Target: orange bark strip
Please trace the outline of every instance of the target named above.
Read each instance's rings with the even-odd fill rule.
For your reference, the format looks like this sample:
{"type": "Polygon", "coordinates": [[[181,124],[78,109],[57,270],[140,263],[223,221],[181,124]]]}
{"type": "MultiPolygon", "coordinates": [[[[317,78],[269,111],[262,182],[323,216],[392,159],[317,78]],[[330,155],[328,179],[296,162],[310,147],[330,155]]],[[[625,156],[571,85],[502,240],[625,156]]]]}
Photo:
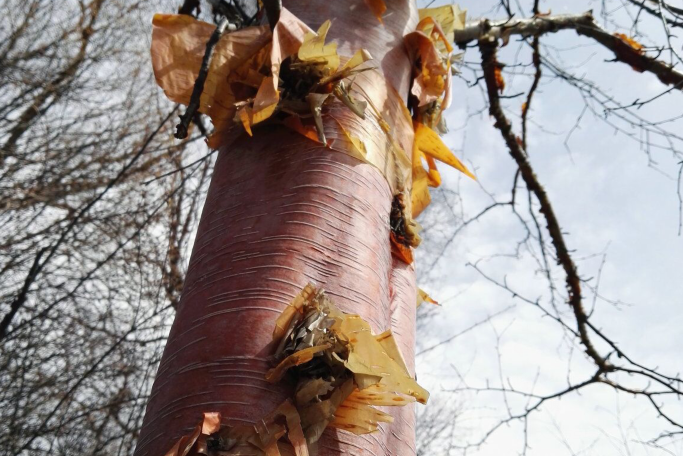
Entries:
{"type": "Polygon", "coordinates": [[[383,14],[387,11],[387,7],[384,0],[364,0],[372,12],[381,24],[383,22],[382,19],[383,14]]]}
{"type": "Polygon", "coordinates": [[[616,33],[613,35],[620,39],[624,42],[626,43],[632,48],[639,53],[642,54],[644,53],[643,49],[643,45],[627,35],[620,33],[616,33]]]}
{"type": "Polygon", "coordinates": [[[397,239],[395,233],[390,233],[391,248],[392,254],[401,260],[408,264],[413,264],[413,258],[412,251],[410,247],[405,245],[397,239]]]}
{"type": "Polygon", "coordinates": [[[502,69],[500,66],[496,66],[494,70],[496,85],[500,93],[503,93],[505,88],[505,82],[504,78],[502,74],[502,69]]]}

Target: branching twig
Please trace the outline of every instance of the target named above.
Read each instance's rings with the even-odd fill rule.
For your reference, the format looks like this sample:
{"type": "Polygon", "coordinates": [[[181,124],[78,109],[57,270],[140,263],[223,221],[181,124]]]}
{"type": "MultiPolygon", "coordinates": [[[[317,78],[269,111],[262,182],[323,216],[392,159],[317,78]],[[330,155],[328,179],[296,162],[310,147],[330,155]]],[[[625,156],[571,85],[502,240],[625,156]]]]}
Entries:
{"type": "Polygon", "coordinates": [[[555,248],[558,262],[565,271],[567,290],[569,294],[569,303],[575,315],[579,335],[586,352],[599,368],[605,372],[612,371],[612,366],[595,349],[589,337],[586,322],[587,317],[582,303],[581,292],[581,281],[564,239],[560,225],[553,208],[544,189],[535,174],[517,137],[513,132],[511,125],[502,110],[498,96],[495,69],[497,65],[496,57],[497,41],[493,39],[479,41],[479,45],[482,57],[482,64],[490,105],[489,111],[496,121],[495,127],[499,129],[527,187],[534,195],[538,201],[546,221],[551,240],[555,248]]]}
{"type": "MultiPolygon", "coordinates": [[[[478,446],[502,425],[514,420],[524,420],[545,401],[563,396],[591,384],[606,384],[619,391],[646,398],[657,413],[677,430],[666,435],[671,436],[683,434],[683,424],[666,411],[654,398],[661,397],[683,397],[682,380],[677,376],[671,377],[637,363],[623,352],[614,341],[609,338],[589,320],[589,316],[585,311],[581,293],[581,279],[566,243],[557,217],[546,193],[534,172],[523,147],[523,141],[513,132],[512,127],[501,106],[496,74],[496,70],[500,65],[496,59],[498,39],[494,37],[485,37],[478,42],[482,58],[483,77],[489,101],[489,112],[495,121],[495,127],[499,130],[525,184],[530,193],[534,195],[540,206],[540,211],[546,220],[548,233],[555,250],[555,256],[564,273],[568,296],[567,301],[572,311],[576,330],[570,330],[578,339],[585,352],[598,369],[591,378],[580,383],[570,384],[565,390],[543,397],[519,414],[510,414],[490,430],[480,442],[469,446],[478,446]],[[613,378],[615,373],[622,373],[647,382],[647,386],[640,388],[631,387],[613,378]],[[606,343],[611,351],[605,355],[601,355],[596,348],[593,339],[606,343]],[[621,362],[612,362],[611,355],[615,355],[621,362]]],[[[504,283],[500,284],[496,283],[517,296],[517,294],[504,283]]],[[[563,326],[568,327],[561,317],[554,317],[563,326]]],[[[524,301],[531,301],[520,296],[524,301]]]]}
{"type": "Polygon", "coordinates": [[[29,290],[39,273],[41,268],[40,260],[48,248],[43,248],[37,252],[31,267],[28,272],[23,285],[17,296],[11,304],[9,312],[4,316],[0,322],[0,341],[4,338],[11,323],[15,315],[23,305],[27,299],[29,290]]]}
{"type": "Polygon", "coordinates": [[[197,10],[197,15],[201,12],[200,5],[200,0],[184,0],[183,4],[178,8],[178,14],[182,14],[187,15],[194,16],[193,12],[197,10]]]}
{"type": "Polygon", "coordinates": [[[507,40],[512,34],[524,37],[537,36],[562,30],[575,30],[578,34],[591,38],[614,53],[616,60],[628,64],[637,71],[651,73],[657,76],[663,83],[672,85],[679,90],[683,90],[683,73],[668,64],[647,55],[640,49],[634,47],[619,36],[608,32],[596,24],[590,11],[579,15],[540,16],[527,19],[514,19],[502,21],[490,21],[486,19],[469,23],[461,30],[455,30],[454,39],[457,44],[463,46],[470,42],[485,39],[502,39],[507,40]]]}
{"type": "MultiPolygon", "coordinates": [[[[683,28],[683,9],[674,7],[663,2],[661,2],[665,10],[669,11],[675,18],[661,18],[670,26],[683,28]]],[[[647,0],[626,0],[630,3],[637,6],[642,10],[655,17],[660,18],[661,16],[658,10],[646,4],[647,0]]],[[[655,1],[650,0],[650,3],[661,3],[657,1],[655,1]]]]}
{"type": "MultiPolygon", "coordinates": [[[[532,57],[535,70],[533,81],[522,109],[522,138],[523,148],[526,153],[527,149],[527,125],[528,115],[533,97],[538,87],[542,76],[539,36],[535,36],[532,42],[532,48],[533,52],[532,57]]],[[[538,8],[536,4],[534,8],[538,8]]]]}

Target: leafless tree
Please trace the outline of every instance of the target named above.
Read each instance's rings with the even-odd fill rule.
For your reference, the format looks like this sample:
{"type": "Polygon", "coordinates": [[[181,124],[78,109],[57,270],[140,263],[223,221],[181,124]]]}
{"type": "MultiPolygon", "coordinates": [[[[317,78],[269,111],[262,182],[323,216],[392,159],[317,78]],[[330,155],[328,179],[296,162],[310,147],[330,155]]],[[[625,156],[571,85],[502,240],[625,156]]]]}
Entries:
{"type": "Polygon", "coordinates": [[[5,454],[129,453],[134,443],[147,384],[177,298],[184,274],[183,255],[196,219],[199,200],[211,174],[211,161],[192,162],[207,153],[199,130],[180,144],[171,137],[177,109],[150,89],[153,81],[148,62],[148,18],[160,4],[101,0],[59,2],[37,0],[28,2],[8,1],[2,5],[0,57],[0,227],[0,341],[0,443],[5,454]]]}
{"type": "MultiPolygon", "coordinates": [[[[543,124],[533,118],[534,101],[542,97],[543,86],[567,87],[566,93],[576,96],[584,104],[574,126],[566,131],[565,147],[581,125],[591,119],[632,140],[634,147],[643,150],[651,166],[657,168],[658,158],[667,153],[678,163],[677,168],[659,169],[667,176],[677,176],[680,193],[681,151],[681,114],[663,118],[655,114],[660,107],[680,101],[683,80],[680,33],[681,9],[661,1],[625,1],[603,2],[597,12],[557,15],[541,10],[540,2],[500,2],[492,6],[492,15],[497,18],[470,19],[466,27],[455,34],[455,41],[465,50],[462,79],[470,86],[480,88],[488,114],[512,160],[510,179],[512,185],[508,194],[489,194],[491,202],[473,214],[464,213],[457,196],[448,189],[443,190],[443,201],[431,207],[425,217],[426,237],[440,238],[440,245],[423,256],[426,266],[422,271],[422,280],[428,283],[436,277],[447,250],[441,246],[458,242],[460,231],[473,228],[494,214],[507,214],[519,224],[522,235],[510,252],[483,258],[471,266],[494,287],[507,291],[514,301],[537,309],[540,319],[551,319],[565,335],[568,351],[586,355],[568,363],[568,370],[579,365],[582,376],[568,374],[566,386],[548,394],[515,388],[501,376],[500,382],[472,385],[464,381],[451,392],[497,394],[506,413],[481,435],[461,440],[455,444],[458,452],[479,448],[502,427],[517,422],[526,437],[528,418],[547,403],[597,385],[645,401],[664,425],[660,434],[644,439],[644,444],[667,452],[683,432],[683,423],[676,409],[683,385],[676,366],[655,366],[629,355],[628,342],[610,337],[610,327],[599,326],[594,315],[596,304],[619,305],[601,295],[599,289],[601,273],[605,258],[595,266],[587,264],[584,258],[601,252],[575,252],[543,182],[543,176],[536,173],[533,164],[541,152],[530,147],[529,135],[544,135],[543,124]],[[659,80],[662,88],[657,96],[641,97],[637,89],[628,91],[628,99],[621,99],[593,79],[598,76],[585,70],[585,52],[577,57],[576,48],[590,44],[598,57],[605,57],[605,70],[613,74],[635,71],[659,80]],[[536,272],[545,278],[547,291],[540,296],[526,296],[520,285],[489,271],[496,258],[531,258],[536,272]],[[451,232],[444,232],[441,222],[445,218],[451,221],[451,232]],[[504,87],[506,79],[514,80],[514,91],[504,87]],[[507,403],[510,397],[517,399],[512,407],[507,403]]],[[[529,444],[525,436],[522,452],[526,454],[529,444]]]]}

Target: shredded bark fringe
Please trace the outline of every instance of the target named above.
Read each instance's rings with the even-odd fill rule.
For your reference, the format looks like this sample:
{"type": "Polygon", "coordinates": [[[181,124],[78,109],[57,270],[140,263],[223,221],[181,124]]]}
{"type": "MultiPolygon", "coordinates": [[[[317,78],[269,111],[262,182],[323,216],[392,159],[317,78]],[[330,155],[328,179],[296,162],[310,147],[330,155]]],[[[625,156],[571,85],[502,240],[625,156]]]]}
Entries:
{"type": "Polygon", "coordinates": [[[413,85],[411,91],[410,107],[413,114],[414,142],[412,152],[412,176],[411,201],[412,217],[417,217],[429,204],[431,200],[429,189],[440,186],[441,178],[435,161],[442,162],[475,179],[473,175],[442,141],[438,134],[447,132],[442,112],[451,105],[451,79],[454,72],[453,63],[461,57],[453,54],[453,47],[450,39],[455,31],[464,28],[466,14],[453,4],[440,7],[430,8],[420,10],[420,20],[415,31],[405,36],[405,44],[413,66],[413,85]],[[426,170],[423,161],[428,165],[426,170]]]}
{"type": "Polygon", "coordinates": [[[224,456],[253,454],[270,456],[283,455],[307,456],[317,454],[317,443],[326,427],[331,427],[358,434],[374,433],[382,422],[393,423],[392,416],[374,407],[379,406],[401,406],[415,402],[426,403],[429,395],[410,374],[391,332],[386,331],[378,335],[372,333],[369,323],[357,315],[344,313],[335,306],[323,290],[309,283],[285,309],[277,320],[273,333],[273,345],[275,349],[272,359],[275,366],[265,376],[270,383],[285,381],[293,386],[293,396],[253,426],[234,426],[222,424],[219,412],[206,413],[190,435],[182,436],[165,456],[219,455],[224,456]]]}
{"type": "MultiPolygon", "coordinates": [[[[253,136],[255,125],[267,123],[278,123],[328,147],[348,154],[377,168],[384,175],[394,195],[410,194],[403,203],[404,219],[410,224],[430,202],[429,187],[438,187],[442,181],[435,162],[439,160],[474,178],[437,135],[447,130],[441,112],[451,104],[452,63],[458,59],[448,38],[465,25],[465,14],[454,5],[420,10],[420,21],[415,31],[405,36],[405,45],[414,68],[414,78],[409,107],[370,63],[373,57],[363,48],[350,57],[339,56],[336,43],[326,40],[332,22],[327,21],[315,32],[283,7],[278,22],[272,27],[250,27],[222,35],[212,48],[213,58],[207,61],[203,44],[217,38],[216,27],[184,15],[156,15],[153,20],[152,61],[157,82],[171,100],[191,105],[193,91],[202,91],[197,109],[212,118],[214,132],[208,139],[209,147],[216,148],[227,145],[243,132],[253,136]]],[[[409,264],[413,262],[411,249],[417,242],[406,242],[392,230],[389,236],[394,256],[409,264]]],[[[380,21],[386,7],[383,1],[368,1],[368,5],[380,21]]]]}
{"type": "MultiPolygon", "coordinates": [[[[268,122],[281,124],[332,149],[346,153],[374,166],[382,172],[394,193],[402,191],[410,182],[411,165],[407,151],[412,146],[412,131],[409,114],[404,116],[405,105],[396,92],[387,88],[383,78],[368,62],[373,58],[365,49],[359,49],[352,57],[338,56],[336,43],[326,43],[326,37],[332,22],[326,21],[316,33],[283,7],[278,22],[271,33],[268,27],[248,27],[222,36],[214,49],[198,110],[210,117],[214,125],[214,132],[208,139],[209,147],[217,148],[227,145],[243,132],[254,135],[254,126],[268,122]]],[[[216,27],[188,16],[157,14],[153,19],[152,59],[156,80],[170,100],[188,105],[204,58],[204,44],[210,39],[216,27]]]]}

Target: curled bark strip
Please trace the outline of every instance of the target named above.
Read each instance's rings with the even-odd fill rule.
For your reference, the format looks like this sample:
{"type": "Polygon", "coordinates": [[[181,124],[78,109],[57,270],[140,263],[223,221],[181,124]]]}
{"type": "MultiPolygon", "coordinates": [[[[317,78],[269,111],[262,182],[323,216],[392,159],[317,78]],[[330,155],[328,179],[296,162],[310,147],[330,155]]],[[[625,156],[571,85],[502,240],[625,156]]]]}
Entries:
{"type": "MultiPolygon", "coordinates": [[[[296,385],[294,396],[286,400],[252,426],[221,425],[221,414],[217,412],[204,412],[204,420],[196,425],[191,434],[183,436],[166,452],[166,456],[227,456],[244,454],[242,450],[265,456],[275,456],[290,447],[296,456],[318,455],[318,441],[327,427],[337,428],[358,435],[376,432],[380,423],[393,423],[392,416],[375,408],[375,406],[403,406],[415,401],[425,404],[429,395],[411,376],[391,330],[376,335],[372,333],[369,323],[357,315],[344,313],[335,306],[323,290],[309,283],[282,312],[276,321],[273,333],[273,344],[276,348],[272,358],[278,365],[266,374],[266,381],[277,384],[287,374],[287,380],[296,385]]],[[[425,293],[424,299],[433,302],[425,293]]]]}
{"type": "Polygon", "coordinates": [[[355,434],[363,434],[376,431],[380,422],[393,422],[392,416],[377,410],[372,406],[398,406],[417,401],[423,403],[427,401],[428,393],[418,385],[409,373],[391,330],[378,335],[372,334],[369,324],[359,316],[345,313],[337,308],[323,290],[309,283],[277,319],[272,341],[277,347],[273,356],[278,365],[265,376],[272,383],[280,381],[286,372],[296,387],[294,403],[298,411],[309,448],[314,448],[323,430],[328,426],[349,431],[355,434]]]}
{"type": "MultiPolygon", "coordinates": [[[[403,99],[368,62],[372,57],[368,51],[358,48],[352,57],[341,57],[337,51],[337,44],[326,39],[332,22],[324,22],[316,33],[286,9],[282,9],[279,20],[272,34],[262,28],[252,27],[225,36],[217,46],[220,62],[214,65],[207,62],[206,53],[199,69],[197,65],[199,57],[196,45],[212,26],[201,22],[169,16],[155,16],[155,32],[152,45],[153,61],[157,81],[171,99],[182,103],[187,101],[188,81],[196,79],[187,111],[198,109],[212,117],[216,130],[209,140],[209,145],[214,148],[229,144],[240,132],[234,121],[235,117],[249,135],[253,134],[253,126],[266,121],[283,124],[310,138],[314,137],[327,146],[349,154],[378,168],[384,174],[394,193],[399,193],[410,183],[410,160],[408,154],[412,146],[412,130],[403,99]],[[184,40],[178,39],[178,33],[183,33],[184,40]]],[[[209,41],[216,37],[216,28],[209,41]]]]}
{"type": "Polygon", "coordinates": [[[436,160],[445,163],[474,178],[473,174],[458,160],[440,138],[438,134],[446,131],[445,120],[441,113],[449,106],[451,99],[452,54],[453,48],[448,38],[455,30],[462,28],[465,20],[465,14],[453,5],[420,10],[420,20],[415,31],[408,34],[404,39],[413,67],[413,77],[410,104],[412,111],[414,134],[414,141],[412,149],[412,184],[410,192],[410,214],[416,218],[431,201],[429,187],[438,187],[441,183],[441,177],[436,165],[436,160]],[[423,160],[427,162],[428,170],[424,169],[423,160]]]}
{"type": "Polygon", "coordinates": [[[409,264],[413,263],[412,247],[417,247],[422,240],[418,234],[421,228],[419,224],[413,220],[411,216],[406,212],[406,206],[403,200],[404,194],[397,194],[394,198],[390,215],[390,226],[391,230],[390,237],[392,248],[392,254],[396,257],[409,264]]]}

